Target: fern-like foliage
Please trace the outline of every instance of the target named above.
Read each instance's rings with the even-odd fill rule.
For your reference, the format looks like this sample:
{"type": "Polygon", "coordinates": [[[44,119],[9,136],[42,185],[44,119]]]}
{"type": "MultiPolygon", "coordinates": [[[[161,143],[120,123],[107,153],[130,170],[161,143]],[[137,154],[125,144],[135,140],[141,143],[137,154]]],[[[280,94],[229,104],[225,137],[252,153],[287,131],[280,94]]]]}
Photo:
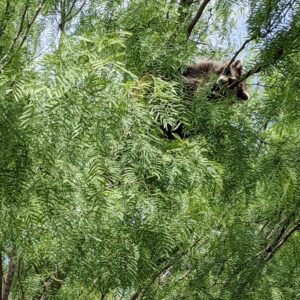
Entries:
{"type": "Polygon", "coordinates": [[[46,1],[9,0],[0,2],[0,156],[0,193],[1,197],[0,224],[0,299],[289,299],[299,298],[299,244],[300,154],[299,33],[300,8],[298,1],[188,1],[112,1],[52,0],[46,1]],[[246,103],[239,103],[230,93],[224,101],[212,101],[207,97],[213,83],[208,82],[192,95],[186,92],[181,72],[187,64],[195,62],[199,57],[229,59],[244,56],[251,99],[246,103]],[[187,138],[174,134],[173,139],[167,138],[166,131],[182,127],[187,138]],[[240,45],[234,32],[246,37],[240,45]],[[242,19],[236,14],[242,7],[244,11],[242,19]]]}

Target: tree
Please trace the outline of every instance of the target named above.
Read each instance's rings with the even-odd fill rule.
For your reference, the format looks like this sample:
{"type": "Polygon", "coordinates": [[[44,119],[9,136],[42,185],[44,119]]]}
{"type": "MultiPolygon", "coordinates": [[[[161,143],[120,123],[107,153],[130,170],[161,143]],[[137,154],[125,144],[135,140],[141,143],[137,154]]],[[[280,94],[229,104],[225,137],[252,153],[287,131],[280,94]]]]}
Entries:
{"type": "Polygon", "coordinates": [[[0,135],[1,139],[0,282],[0,299],[297,299],[299,292],[300,258],[299,254],[300,202],[300,114],[299,82],[300,74],[300,6],[297,0],[201,1],[182,0],[178,1],[32,0],[5,0],[0,3],[0,135]],[[247,103],[239,103],[229,95],[225,102],[213,102],[206,99],[210,82],[191,97],[186,96],[180,75],[185,66],[196,61],[200,56],[233,62],[237,57],[244,57],[246,68],[244,77],[250,86],[251,98],[247,103]],[[164,135],[160,127],[177,126],[179,121],[189,133],[189,138],[169,140],[164,135]]]}

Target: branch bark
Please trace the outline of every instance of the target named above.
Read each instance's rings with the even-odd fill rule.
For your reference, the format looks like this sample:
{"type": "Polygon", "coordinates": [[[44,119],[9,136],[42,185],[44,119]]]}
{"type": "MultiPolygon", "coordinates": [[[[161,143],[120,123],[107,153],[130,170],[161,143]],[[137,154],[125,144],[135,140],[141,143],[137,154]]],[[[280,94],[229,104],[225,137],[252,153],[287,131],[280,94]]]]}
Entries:
{"type": "Polygon", "coordinates": [[[2,293],[3,291],[2,292],[3,284],[3,262],[2,255],[2,251],[0,251],[0,297],[2,300],[2,293]]]}
{"type": "Polygon", "coordinates": [[[265,249],[265,254],[263,258],[263,261],[268,262],[274,255],[294,233],[298,230],[300,230],[300,220],[298,220],[294,226],[286,233],[285,234],[285,230],[282,230],[277,238],[273,243],[273,244],[265,249]]]}
{"type": "Polygon", "coordinates": [[[8,54],[11,53],[22,33],[24,25],[25,18],[27,14],[28,10],[29,6],[28,8],[29,1],[27,0],[25,5],[24,10],[21,17],[20,22],[19,28],[14,38],[12,43],[9,48],[8,53],[8,54]]]}
{"type": "Polygon", "coordinates": [[[212,0],[204,0],[200,6],[195,16],[192,20],[188,27],[187,32],[187,38],[189,38],[195,26],[201,17],[206,7],[209,3],[212,0]]]}
{"type": "Polygon", "coordinates": [[[14,257],[11,257],[9,262],[8,271],[6,279],[5,286],[3,293],[2,300],[8,300],[9,294],[10,294],[13,281],[15,271],[16,267],[16,262],[14,257]]]}
{"type": "Polygon", "coordinates": [[[28,36],[28,34],[30,30],[37,18],[46,1],[47,0],[43,0],[38,7],[31,21],[28,25],[26,29],[25,33],[18,48],[19,50],[22,47],[28,36]]]}
{"type": "Polygon", "coordinates": [[[23,45],[27,39],[28,38],[28,34],[37,18],[46,1],[47,0],[42,0],[40,4],[34,14],[32,19],[28,24],[25,30],[23,36],[22,33],[23,29],[23,24],[28,10],[28,6],[26,5],[30,2],[28,0],[25,7],[21,17],[21,21],[19,29],[15,37],[13,42],[5,56],[2,59],[0,63],[2,63],[2,66],[0,66],[0,70],[4,68],[13,58],[18,51],[23,45]],[[17,43],[20,38],[21,38],[21,40],[19,44],[15,50],[14,49],[17,43]],[[10,56],[8,55],[12,52],[14,53],[10,56]]]}
{"type": "Polygon", "coordinates": [[[0,31],[0,37],[2,37],[6,29],[8,20],[9,20],[10,16],[10,12],[11,8],[10,6],[10,2],[11,1],[7,0],[5,10],[3,15],[3,19],[1,20],[0,31]]]}

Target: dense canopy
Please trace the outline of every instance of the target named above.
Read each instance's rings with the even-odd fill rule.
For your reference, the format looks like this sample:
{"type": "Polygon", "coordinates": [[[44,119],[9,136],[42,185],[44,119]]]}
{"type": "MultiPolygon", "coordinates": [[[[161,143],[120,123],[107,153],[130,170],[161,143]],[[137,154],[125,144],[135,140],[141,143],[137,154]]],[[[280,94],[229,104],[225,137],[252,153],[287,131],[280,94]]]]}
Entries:
{"type": "Polygon", "coordinates": [[[36,300],[57,299],[218,299],[289,300],[300,299],[300,93],[300,1],[294,0],[1,0],[0,5],[0,229],[0,299],[32,299],[36,300]],[[200,59],[212,59],[220,61],[243,59],[251,99],[243,103],[230,94],[222,101],[210,101],[206,95],[211,86],[208,82],[193,95],[186,95],[181,75],[186,66],[200,59]],[[188,134],[186,138],[167,139],[163,129],[183,125],[188,134]]]}

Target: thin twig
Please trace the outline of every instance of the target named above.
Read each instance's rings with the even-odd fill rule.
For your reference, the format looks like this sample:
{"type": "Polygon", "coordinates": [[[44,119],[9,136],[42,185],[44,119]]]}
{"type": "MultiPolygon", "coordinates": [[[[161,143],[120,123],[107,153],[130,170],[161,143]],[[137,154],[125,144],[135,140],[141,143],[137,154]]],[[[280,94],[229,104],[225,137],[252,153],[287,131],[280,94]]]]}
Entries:
{"type": "Polygon", "coordinates": [[[72,11],[75,6],[77,0],[73,0],[73,2],[72,2],[68,12],[65,14],[66,22],[68,17],[72,12],[72,11]]]}
{"type": "Polygon", "coordinates": [[[227,70],[228,71],[231,65],[235,60],[236,58],[244,49],[249,43],[257,38],[258,37],[255,36],[251,37],[245,40],[241,47],[237,50],[229,62],[224,72],[225,74],[227,70]]]}
{"type": "Polygon", "coordinates": [[[70,10],[69,14],[66,16],[66,22],[71,20],[71,19],[75,17],[82,11],[84,7],[87,2],[87,0],[84,0],[82,4],[77,10],[74,14],[71,14],[72,11],[70,10]]]}
{"type": "Polygon", "coordinates": [[[21,34],[22,33],[24,24],[25,18],[27,14],[27,12],[29,8],[29,0],[27,0],[25,6],[21,19],[21,20],[18,32],[15,38],[14,37],[14,42],[13,46],[16,43],[21,34]]]}

